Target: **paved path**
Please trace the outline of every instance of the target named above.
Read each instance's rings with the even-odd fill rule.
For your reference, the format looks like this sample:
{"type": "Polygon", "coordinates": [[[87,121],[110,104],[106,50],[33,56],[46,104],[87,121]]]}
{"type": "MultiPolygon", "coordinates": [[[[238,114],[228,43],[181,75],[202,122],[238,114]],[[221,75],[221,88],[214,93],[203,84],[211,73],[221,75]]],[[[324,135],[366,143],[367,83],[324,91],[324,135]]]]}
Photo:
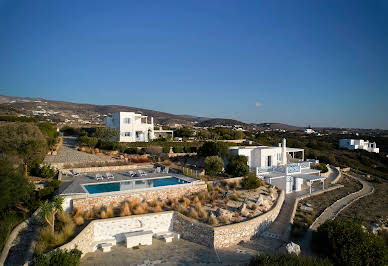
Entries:
{"type": "Polygon", "coordinates": [[[35,242],[38,235],[37,230],[40,225],[40,222],[37,216],[33,215],[27,220],[27,226],[20,231],[17,236],[14,240],[10,249],[7,257],[5,261],[4,265],[24,265],[26,262],[31,260],[32,258],[35,247],[35,242]]]}
{"type": "Polygon", "coordinates": [[[362,185],[362,189],[354,193],[352,193],[338,200],[333,204],[324,210],[324,211],[314,222],[310,227],[312,230],[316,230],[319,226],[325,222],[330,219],[334,219],[343,209],[351,204],[355,201],[362,197],[363,197],[371,193],[373,193],[374,189],[373,185],[370,183],[357,177],[347,174],[343,173],[341,174],[346,175],[355,179],[359,181],[362,185]]]}
{"type": "Polygon", "coordinates": [[[58,163],[77,163],[97,161],[109,161],[114,159],[108,156],[102,155],[95,155],[84,152],[79,151],[75,150],[77,141],[76,137],[70,136],[63,136],[63,144],[60,148],[57,155],[46,155],[44,162],[49,164],[58,163]]]}

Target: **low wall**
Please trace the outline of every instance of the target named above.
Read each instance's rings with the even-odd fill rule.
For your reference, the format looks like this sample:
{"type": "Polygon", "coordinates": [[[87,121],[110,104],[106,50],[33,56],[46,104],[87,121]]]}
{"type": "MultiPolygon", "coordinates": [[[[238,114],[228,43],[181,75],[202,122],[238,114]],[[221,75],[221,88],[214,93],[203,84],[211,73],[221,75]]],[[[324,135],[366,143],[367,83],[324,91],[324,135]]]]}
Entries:
{"type": "MultiPolygon", "coordinates": [[[[127,170],[140,169],[153,168],[153,164],[151,163],[145,163],[141,164],[132,164],[128,165],[112,166],[93,167],[77,168],[72,168],[73,171],[76,171],[84,173],[89,172],[96,172],[123,171],[127,170]]],[[[67,170],[62,170],[62,171],[64,174],[70,170],[71,169],[65,169],[67,170]]]]}
{"type": "Polygon", "coordinates": [[[246,221],[223,226],[213,227],[199,222],[182,215],[180,213],[176,213],[174,217],[173,230],[181,234],[182,238],[190,241],[210,247],[221,248],[237,244],[242,241],[247,241],[259,233],[265,230],[277,217],[284,201],[285,195],[284,191],[281,192],[274,207],[269,211],[261,215],[246,221]]]}
{"type": "Polygon", "coordinates": [[[331,181],[331,184],[335,184],[338,183],[341,177],[342,176],[341,171],[339,167],[333,167],[332,170],[335,171],[336,171],[337,175],[337,177],[331,181]]]}
{"type": "Polygon", "coordinates": [[[106,206],[113,205],[113,207],[119,207],[122,202],[127,201],[131,201],[135,199],[141,200],[150,201],[154,199],[167,199],[168,197],[177,198],[189,194],[202,191],[203,190],[207,190],[207,185],[201,181],[196,181],[198,182],[180,186],[177,185],[170,188],[162,189],[155,189],[148,191],[144,191],[115,194],[104,196],[89,197],[80,199],[72,199],[72,207],[81,210],[88,210],[94,208],[101,208],[102,206],[106,206]]]}
{"type": "Polygon", "coordinates": [[[242,241],[247,241],[259,233],[265,230],[277,217],[283,204],[285,197],[285,193],[283,189],[278,198],[274,207],[269,211],[261,215],[246,221],[238,223],[217,227],[214,228],[214,248],[220,248],[227,247],[232,245],[237,244],[242,241]]]}
{"type": "Polygon", "coordinates": [[[93,220],[70,242],[60,247],[60,249],[65,249],[70,250],[76,247],[83,252],[84,256],[87,252],[92,252],[91,245],[92,242],[111,238],[115,238],[117,242],[121,242],[125,241],[124,233],[142,230],[151,230],[155,233],[159,232],[172,231],[173,210],[168,212],[129,216],[105,219],[93,220]]]}

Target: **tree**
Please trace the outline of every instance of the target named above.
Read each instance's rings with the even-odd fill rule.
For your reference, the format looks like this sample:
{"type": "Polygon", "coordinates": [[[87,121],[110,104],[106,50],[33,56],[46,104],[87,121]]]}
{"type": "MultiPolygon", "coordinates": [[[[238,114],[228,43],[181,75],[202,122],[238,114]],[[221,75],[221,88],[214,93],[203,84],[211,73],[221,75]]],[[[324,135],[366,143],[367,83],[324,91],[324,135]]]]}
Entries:
{"type": "Polygon", "coordinates": [[[228,155],[228,146],[226,143],[220,142],[206,142],[199,148],[198,153],[199,155],[203,157],[212,156],[218,156],[222,157],[228,155]]]}
{"type": "Polygon", "coordinates": [[[261,179],[257,178],[255,174],[250,172],[247,176],[242,179],[241,185],[243,189],[255,189],[263,185],[263,181],[261,179]]]}
{"type": "Polygon", "coordinates": [[[29,200],[33,191],[33,185],[29,182],[27,178],[23,176],[21,168],[14,168],[12,163],[4,160],[0,160],[0,187],[1,191],[0,196],[0,211],[1,213],[15,204],[21,202],[25,202],[29,200]]]}
{"type": "Polygon", "coordinates": [[[42,161],[47,150],[47,142],[44,136],[37,126],[31,123],[7,123],[0,126],[0,153],[10,155],[16,155],[20,157],[23,161],[25,169],[25,175],[27,175],[27,169],[33,162],[38,161],[42,161]]]}
{"type": "Polygon", "coordinates": [[[247,164],[247,158],[246,156],[238,155],[232,155],[229,160],[229,162],[225,170],[226,170],[227,173],[236,177],[246,176],[249,172],[249,168],[247,164]]]}
{"type": "Polygon", "coordinates": [[[192,137],[193,135],[193,130],[189,127],[183,127],[181,128],[177,130],[176,129],[175,135],[178,137],[186,137],[184,138],[192,137]]]}
{"type": "Polygon", "coordinates": [[[270,265],[283,266],[328,266],[332,265],[328,259],[298,256],[290,254],[262,254],[251,259],[247,266],[268,266],[270,265]]]}
{"type": "Polygon", "coordinates": [[[102,128],[96,128],[96,130],[93,134],[93,136],[99,139],[107,141],[111,140],[115,138],[119,137],[120,133],[119,132],[116,128],[104,128],[100,127],[102,128]]]}
{"type": "Polygon", "coordinates": [[[207,174],[211,176],[215,176],[217,173],[221,172],[224,165],[223,160],[218,156],[209,156],[205,158],[204,163],[204,168],[207,174]]]}
{"type": "Polygon", "coordinates": [[[319,227],[316,232],[313,232],[313,246],[317,252],[327,256],[336,265],[388,265],[388,248],[382,238],[363,230],[360,223],[357,223],[350,219],[337,218],[334,220],[330,220],[319,227]]]}
{"type": "Polygon", "coordinates": [[[41,203],[40,207],[42,211],[42,216],[45,222],[51,227],[52,233],[54,236],[55,220],[55,215],[60,211],[62,211],[62,204],[64,199],[60,196],[55,196],[51,202],[47,200],[41,203]]]}

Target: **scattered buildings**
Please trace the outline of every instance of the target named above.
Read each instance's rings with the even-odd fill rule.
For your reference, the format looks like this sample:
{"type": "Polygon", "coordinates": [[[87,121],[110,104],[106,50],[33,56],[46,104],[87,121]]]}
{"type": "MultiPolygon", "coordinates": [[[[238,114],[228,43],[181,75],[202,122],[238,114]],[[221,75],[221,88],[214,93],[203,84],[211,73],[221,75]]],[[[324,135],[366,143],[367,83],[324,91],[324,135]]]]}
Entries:
{"type": "Polygon", "coordinates": [[[250,170],[256,172],[256,176],[284,190],[288,193],[302,190],[302,185],[306,185],[310,186],[310,192],[312,182],[319,181],[323,183],[324,177],[320,176],[320,170],[310,169],[310,162],[304,160],[304,149],[292,148],[286,147],[286,139],[283,139],[283,141],[278,147],[264,146],[248,146],[230,147],[230,153],[233,154],[243,155],[247,157],[250,170]],[[300,159],[296,158],[298,154],[300,154],[300,159]]]}
{"type": "Polygon", "coordinates": [[[372,152],[379,153],[379,148],[376,147],[376,143],[374,142],[370,142],[367,140],[365,141],[361,139],[340,139],[339,142],[339,147],[344,148],[346,148],[352,150],[360,149],[368,151],[368,152],[372,152]]]}

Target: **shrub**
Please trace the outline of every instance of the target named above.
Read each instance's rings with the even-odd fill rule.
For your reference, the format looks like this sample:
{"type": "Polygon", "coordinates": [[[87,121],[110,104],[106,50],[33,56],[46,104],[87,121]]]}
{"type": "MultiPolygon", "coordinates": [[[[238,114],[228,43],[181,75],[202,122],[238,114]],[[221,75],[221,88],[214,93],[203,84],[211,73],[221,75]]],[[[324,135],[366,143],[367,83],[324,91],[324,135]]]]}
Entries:
{"type": "Polygon", "coordinates": [[[214,214],[212,214],[209,216],[208,223],[209,225],[213,225],[214,226],[218,224],[218,221],[214,214]]]}
{"type": "Polygon", "coordinates": [[[152,210],[152,211],[156,213],[156,212],[160,212],[164,210],[162,208],[159,204],[155,206],[152,210]]]}
{"type": "Polygon", "coordinates": [[[337,218],[333,220],[330,220],[318,227],[317,231],[313,233],[313,246],[315,250],[328,257],[335,265],[388,265],[388,248],[385,244],[383,239],[371,233],[366,232],[362,229],[361,224],[357,223],[350,219],[337,218]]]}
{"type": "Polygon", "coordinates": [[[242,188],[245,189],[255,189],[263,185],[263,181],[256,177],[257,176],[253,173],[249,173],[247,177],[244,177],[241,183],[242,188]]]}
{"type": "Polygon", "coordinates": [[[106,209],[106,213],[107,217],[113,217],[114,215],[114,210],[112,205],[109,205],[106,209]]]}
{"type": "Polygon", "coordinates": [[[80,225],[84,224],[84,218],[80,215],[75,215],[73,219],[76,225],[80,226],[80,225]]]}
{"type": "Polygon", "coordinates": [[[103,219],[107,218],[107,214],[105,208],[102,208],[101,212],[100,213],[100,218],[103,219]]]}
{"type": "Polygon", "coordinates": [[[225,170],[227,173],[236,177],[245,176],[249,173],[249,168],[247,164],[248,159],[247,158],[246,156],[238,155],[232,155],[229,160],[229,162],[225,170]]]}
{"type": "Polygon", "coordinates": [[[324,173],[328,172],[328,169],[326,165],[327,164],[321,163],[320,164],[314,165],[311,166],[312,169],[320,170],[322,172],[320,173],[324,173]]]}
{"type": "Polygon", "coordinates": [[[223,224],[228,224],[230,221],[229,217],[224,215],[223,214],[220,218],[220,222],[223,224]]]}
{"type": "Polygon", "coordinates": [[[207,174],[211,176],[215,176],[217,173],[221,172],[224,165],[223,160],[218,156],[209,156],[205,158],[204,163],[204,168],[207,174]]]}
{"type": "Polygon", "coordinates": [[[140,203],[141,202],[137,199],[135,199],[129,202],[129,207],[132,212],[140,203]]]}
{"type": "Polygon", "coordinates": [[[76,266],[80,265],[80,261],[82,253],[81,251],[77,249],[73,249],[69,251],[67,250],[57,249],[47,254],[42,254],[35,257],[33,261],[33,265],[36,266],[42,266],[59,265],[76,266]]]}
{"type": "Polygon", "coordinates": [[[209,212],[205,211],[202,207],[198,209],[198,214],[199,218],[204,219],[204,220],[208,218],[208,213],[209,212]]]}
{"type": "Polygon", "coordinates": [[[131,213],[130,208],[128,202],[124,202],[121,207],[120,214],[120,216],[129,216],[131,213]]]}
{"type": "Polygon", "coordinates": [[[189,213],[188,211],[188,215],[190,218],[197,219],[198,217],[198,213],[194,208],[190,208],[189,213]]]}
{"type": "Polygon", "coordinates": [[[270,265],[285,266],[328,266],[332,265],[328,259],[317,258],[309,257],[298,256],[289,254],[263,254],[251,259],[251,261],[246,265],[251,266],[268,266],[270,265]]]}

